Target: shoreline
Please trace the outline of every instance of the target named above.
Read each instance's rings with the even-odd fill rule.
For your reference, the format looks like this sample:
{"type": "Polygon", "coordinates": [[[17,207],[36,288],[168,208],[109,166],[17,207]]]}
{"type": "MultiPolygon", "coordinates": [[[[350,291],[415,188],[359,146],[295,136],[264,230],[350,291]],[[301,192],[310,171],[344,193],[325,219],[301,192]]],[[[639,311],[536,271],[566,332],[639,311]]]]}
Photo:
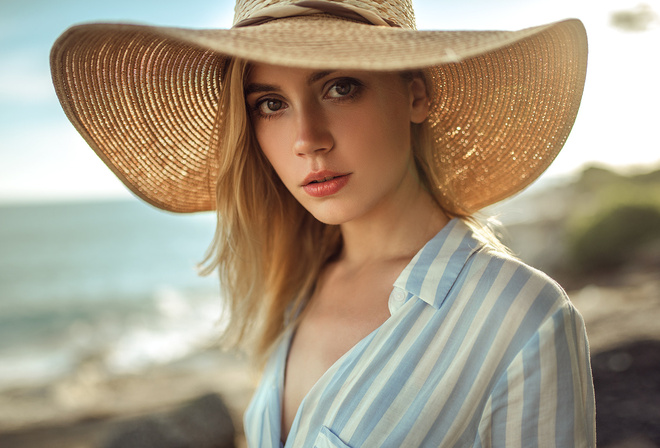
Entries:
{"type": "MultiPolygon", "coordinates": [[[[75,373],[52,383],[36,387],[8,389],[0,392],[0,445],[6,448],[25,448],[35,446],[46,448],[70,447],[93,448],[118,424],[129,419],[170,410],[197,397],[211,393],[220,395],[228,408],[236,431],[236,446],[245,447],[242,429],[242,415],[248,404],[258,379],[257,373],[252,370],[247,360],[237,355],[210,348],[176,362],[152,367],[138,374],[106,376],[93,361],[81,364],[75,373]]],[[[660,277],[654,272],[637,272],[625,275],[615,284],[609,282],[608,286],[589,285],[569,293],[571,300],[584,317],[590,342],[592,359],[609,352],[616,353],[603,362],[606,370],[625,372],[630,367],[632,347],[645,341],[651,341],[660,345],[660,326],[656,323],[660,312],[660,277]],[[625,350],[623,357],[616,354],[617,349],[625,350]]],[[[624,444],[602,446],[651,447],[656,446],[642,435],[624,444]]],[[[597,414],[602,418],[604,409],[598,408],[597,414]]],[[[659,373],[660,365],[655,365],[655,377],[659,373]]]]}
{"type": "Polygon", "coordinates": [[[204,395],[217,394],[227,406],[237,434],[237,446],[242,446],[242,415],[249,402],[258,378],[248,362],[240,356],[215,349],[208,349],[170,364],[153,366],[137,374],[128,374],[109,377],[103,375],[95,363],[81,364],[74,373],[51,383],[39,386],[7,389],[0,392],[0,446],[7,447],[95,447],[108,433],[117,424],[131,419],[169,411],[204,395]]]}

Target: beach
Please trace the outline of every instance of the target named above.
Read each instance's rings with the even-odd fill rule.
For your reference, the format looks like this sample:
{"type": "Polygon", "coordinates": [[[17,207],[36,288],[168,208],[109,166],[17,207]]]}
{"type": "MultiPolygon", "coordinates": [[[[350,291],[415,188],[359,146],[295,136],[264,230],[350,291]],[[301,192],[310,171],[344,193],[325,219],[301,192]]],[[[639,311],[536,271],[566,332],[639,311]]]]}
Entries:
{"type": "MultiPolygon", "coordinates": [[[[258,377],[247,361],[239,356],[210,349],[172,364],[158,366],[135,375],[106,377],[93,362],[81,366],[74,374],[41,388],[4,391],[0,398],[0,446],[7,448],[44,447],[94,448],[121,422],[134,417],[170,409],[207,393],[218,393],[227,405],[237,431],[236,446],[246,446],[241,431],[241,419],[258,377]]],[[[607,402],[610,385],[598,382],[605,372],[619,389],[627,387],[632,391],[641,386],[626,375],[636,361],[631,353],[636,344],[652,341],[660,348],[660,326],[657,319],[660,314],[660,278],[654,273],[633,273],[628,279],[619,279],[617,285],[603,286],[590,285],[570,293],[572,300],[585,319],[594,360],[600,354],[608,355],[603,366],[594,369],[597,402],[607,402]]],[[[635,427],[628,424],[626,438],[606,441],[598,446],[637,448],[660,446],[645,433],[634,433],[635,427]]],[[[617,407],[605,409],[602,405],[598,410],[601,430],[605,430],[617,422],[608,420],[619,413],[617,407]]],[[[652,418],[645,409],[629,404],[632,412],[646,413],[646,418],[652,418]]],[[[660,373],[657,369],[646,373],[658,380],[660,373]]],[[[612,440],[617,435],[607,435],[612,440]]]]}
{"type": "Polygon", "coordinates": [[[236,440],[237,446],[245,446],[241,425],[242,415],[249,401],[257,378],[247,362],[239,356],[223,353],[217,350],[208,350],[171,364],[158,366],[134,375],[107,377],[93,364],[84,365],[71,376],[37,389],[17,389],[4,392],[0,397],[0,447],[98,447],[117,425],[133,418],[168,411],[196,398],[211,393],[220,395],[230,411],[232,421],[238,434],[236,440]]]}
{"type": "MultiPolygon", "coordinates": [[[[214,223],[208,216],[190,219],[160,213],[136,202],[123,203],[3,208],[0,212],[5,219],[0,227],[0,239],[6,249],[0,263],[0,448],[105,448],[113,436],[129,427],[175,421],[193,403],[225,404],[204,416],[216,430],[231,421],[232,432],[216,445],[245,447],[241,420],[258,380],[258,373],[242,354],[220,351],[215,340],[222,327],[222,307],[215,278],[199,279],[194,269],[211,237],[214,223]],[[50,223],[47,232],[37,224],[46,220],[50,223]]],[[[560,224],[575,207],[574,189],[559,186],[516,198],[499,211],[515,252],[524,260],[556,277],[584,318],[590,342],[597,409],[598,447],[660,448],[660,256],[654,252],[642,262],[586,276],[565,275],[566,249],[554,242],[563,236],[560,224]]]]}

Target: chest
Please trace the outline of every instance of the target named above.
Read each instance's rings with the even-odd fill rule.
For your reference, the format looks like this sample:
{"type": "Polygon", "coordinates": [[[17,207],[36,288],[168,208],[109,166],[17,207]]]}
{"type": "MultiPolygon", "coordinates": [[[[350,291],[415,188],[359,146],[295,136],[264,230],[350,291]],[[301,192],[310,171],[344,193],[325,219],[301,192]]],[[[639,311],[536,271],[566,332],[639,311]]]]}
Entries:
{"type": "Polygon", "coordinates": [[[302,401],[327,370],[353,347],[389,319],[388,300],[392,288],[390,283],[376,281],[363,283],[355,287],[340,287],[330,282],[316,292],[291,341],[286,362],[282,403],[282,436],[286,438],[302,401]]]}
{"type": "Polygon", "coordinates": [[[290,401],[306,378],[298,373],[315,365],[305,355],[328,362],[312,352],[294,351],[295,340],[281,346],[275,364],[257,393],[247,417],[247,432],[263,433],[261,441],[273,435],[273,444],[255,445],[278,447],[283,439],[288,447],[318,446],[313,443],[320,440],[319,446],[397,446],[426,446],[422,440],[429,435],[448,442],[446,446],[467,446],[454,441],[464,433],[465,426],[453,423],[471,421],[472,416],[483,411],[482,393],[474,394],[473,384],[480,388],[491,381],[481,376],[499,376],[498,367],[500,360],[496,355],[491,363],[483,363],[481,359],[472,359],[470,347],[475,347],[478,332],[463,333],[452,324],[455,316],[446,317],[418,298],[412,297],[377,329],[352,347],[325,372],[323,363],[317,374],[322,375],[314,384],[303,387],[299,401],[290,401]],[[284,378],[287,348],[289,353],[288,378],[284,378]],[[282,406],[283,414],[273,411],[273,407],[282,406]],[[334,435],[346,443],[337,443],[334,435]],[[267,429],[280,426],[281,431],[267,429]],[[336,442],[331,445],[325,438],[336,442]]]}
{"type": "Polygon", "coordinates": [[[309,315],[301,322],[292,339],[285,369],[284,408],[286,414],[294,414],[303,398],[325,372],[347,352],[354,346],[381,325],[389,316],[386,305],[384,310],[375,310],[366,316],[352,315],[341,315],[337,316],[321,315],[309,315]]]}

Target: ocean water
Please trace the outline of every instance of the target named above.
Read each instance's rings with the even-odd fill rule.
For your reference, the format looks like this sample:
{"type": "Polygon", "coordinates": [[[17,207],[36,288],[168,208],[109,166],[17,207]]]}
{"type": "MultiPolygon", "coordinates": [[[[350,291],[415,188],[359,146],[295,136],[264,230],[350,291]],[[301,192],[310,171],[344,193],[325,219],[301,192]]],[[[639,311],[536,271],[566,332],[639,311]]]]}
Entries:
{"type": "Polygon", "coordinates": [[[91,359],[102,364],[109,375],[136,372],[152,365],[176,360],[203,348],[218,334],[221,323],[222,305],[216,276],[199,277],[196,265],[201,262],[213,235],[215,220],[214,214],[177,215],[160,211],[138,201],[131,199],[111,202],[0,206],[0,389],[48,382],[69,373],[81,363],[91,359]]]}
{"type": "MultiPolygon", "coordinates": [[[[196,267],[203,259],[214,233],[215,217],[212,213],[180,215],[160,211],[135,199],[103,202],[0,206],[0,390],[18,386],[43,384],[75,372],[76,368],[91,361],[109,375],[138,372],[151,366],[181,359],[212,344],[222,326],[222,304],[217,277],[199,277],[196,267]]],[[[544,207],[548,202],[526,194],[495,208],[492,212],[508,226],[542,218],[547,209],[560,210],[558,206],[544,207]]],[[[544,268],[542,262],[548,258],[547,244],[530,244],[527,237],[524,248],[515,251],[533,265],[544,268]],[[529,250],[535,247],[540,255],[538,261],[529,250]]]]}

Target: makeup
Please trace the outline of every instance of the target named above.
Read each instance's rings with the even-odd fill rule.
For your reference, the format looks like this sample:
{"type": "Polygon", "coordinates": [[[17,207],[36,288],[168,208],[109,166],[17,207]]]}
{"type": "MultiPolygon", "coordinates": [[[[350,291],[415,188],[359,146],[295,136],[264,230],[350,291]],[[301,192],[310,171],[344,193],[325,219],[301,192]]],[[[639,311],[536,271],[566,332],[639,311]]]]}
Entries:
{"type": "Polygon", "coordinates": [[[350,174],[341,174],[328,171],[322,171],[313,173],[306,177],[302,185],[303,190],[310,196],[319,198],[332,195],[338,192],[347,184],[350,179],[350,174]]]}

